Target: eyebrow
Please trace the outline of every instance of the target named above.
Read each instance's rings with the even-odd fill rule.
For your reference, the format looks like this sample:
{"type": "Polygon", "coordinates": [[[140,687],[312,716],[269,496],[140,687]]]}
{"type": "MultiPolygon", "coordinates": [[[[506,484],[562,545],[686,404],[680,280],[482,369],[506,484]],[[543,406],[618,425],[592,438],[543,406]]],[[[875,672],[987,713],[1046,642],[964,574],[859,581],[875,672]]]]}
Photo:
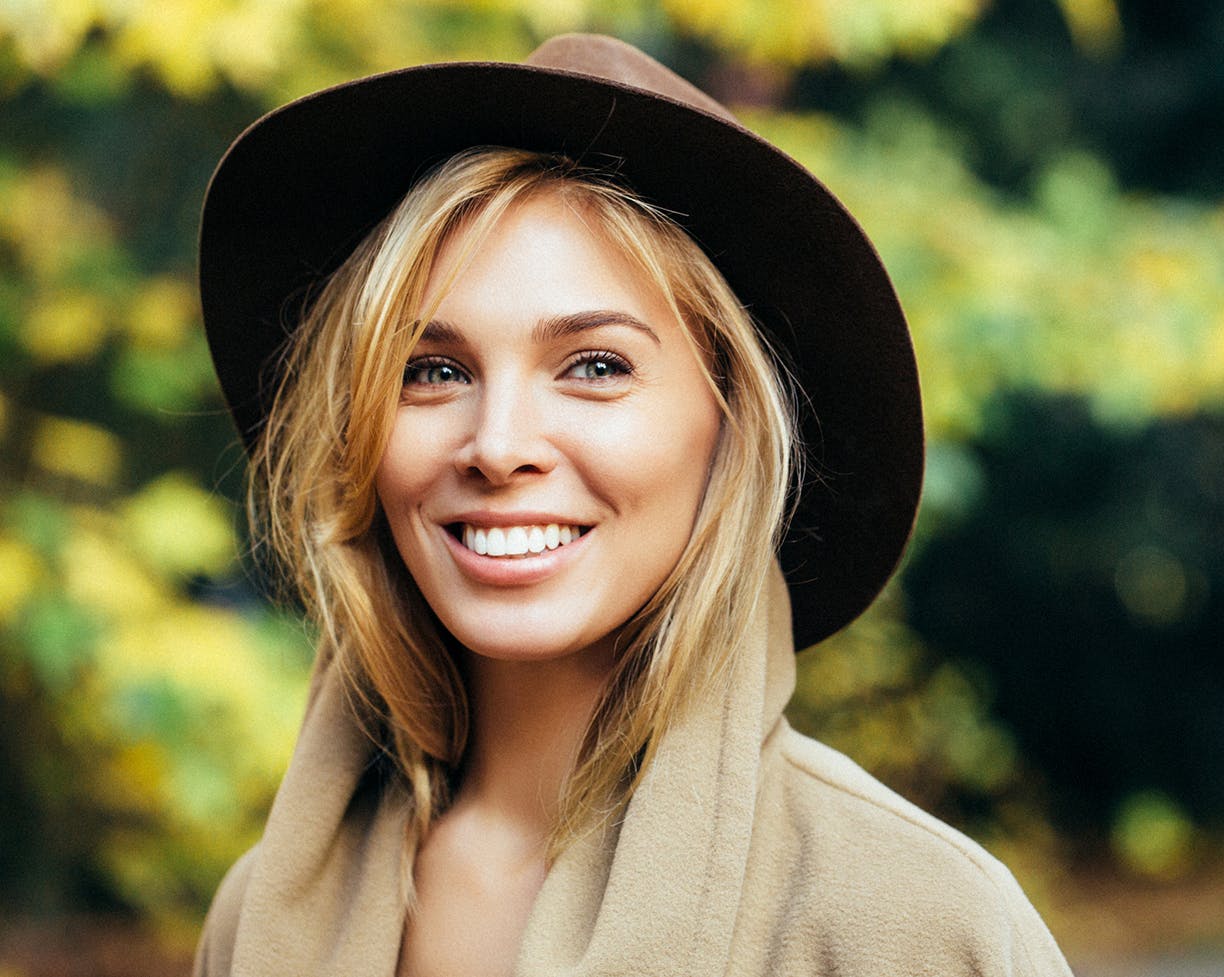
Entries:
{"type": "Polygon", "coordinates": [[[532,337],[535,342],[545,342],[570,336],[606,326],[622,325],[641,331],[650,337],[657,345],[661,345],[660,339],[654,329],[636,317],[626,312],[614,310],[595,310],[549,317],[541,321],[533,330],[532,337]]]}
{"type": "MultiPolygon", "coordinates": [[[[615,310],[593,310],[548,317],[540,321],[532,330],[532,341],[538,343],[548,342],[607,326],[625,326],[645,333],[658,345],[662,345],[658,334],[647,324],[629,313],[615,310]]],[[[453,324],[443,319],[433,319],[422,329],[421,340],[444,344],[463,342],[462,332],[453,324]]]]}

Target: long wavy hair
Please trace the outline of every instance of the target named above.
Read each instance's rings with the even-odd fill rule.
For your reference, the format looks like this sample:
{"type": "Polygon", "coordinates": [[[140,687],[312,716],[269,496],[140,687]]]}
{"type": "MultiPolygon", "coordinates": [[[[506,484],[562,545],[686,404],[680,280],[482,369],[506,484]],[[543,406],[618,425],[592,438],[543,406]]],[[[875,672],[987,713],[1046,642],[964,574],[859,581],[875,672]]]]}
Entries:
{"type": "Polygon", "coordinates": [[[680,321],[724,417],[705,493],[687,546],[664,584],[627,625],[614,667],[595,709],[561,798],[549,848],[550,859],[575,837],[615,816],[641,779],[666,728],[699,690],[724,680],[748,630],[786,516],[795,466],[793,408],[763,339],[714,264],[672,219],[625,188],[614,173],[583,168],[565,157],[484,146],[453,157],[419,182],[312,296],[277,365],[280,382],[250,465],[250,508],[257,545],[265,547],[284,584],[303,601],[364,722],[390,755],[411,797],[410,853],[448,802],[468,742],[469,708],[464,683],[439,625],[402,563],[375,495],[374,481],[400,398],[404,366],[433,310],[422,307],[425,286],[444,243],[455,241],[461,253],[458,270],[505,211],[534,194],[558,194],[653,281],[680,321]]]}

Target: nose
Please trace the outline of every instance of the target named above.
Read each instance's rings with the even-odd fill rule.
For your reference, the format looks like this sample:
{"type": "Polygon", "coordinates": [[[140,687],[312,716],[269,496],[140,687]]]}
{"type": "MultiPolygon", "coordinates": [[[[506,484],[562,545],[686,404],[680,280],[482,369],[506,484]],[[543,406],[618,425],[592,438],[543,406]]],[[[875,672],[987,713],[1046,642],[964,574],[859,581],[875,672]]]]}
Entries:
{"type": "Polygon", "coordinates": [[[477,475],[493,485],[504,484],[523,474],[544,474],[556,467],[557,449],[547,436],[546,415],[529,383],[508,379],[502,382],[489,382],[476,400],[469,428],[454,461],[461,475],[477,475]]]}

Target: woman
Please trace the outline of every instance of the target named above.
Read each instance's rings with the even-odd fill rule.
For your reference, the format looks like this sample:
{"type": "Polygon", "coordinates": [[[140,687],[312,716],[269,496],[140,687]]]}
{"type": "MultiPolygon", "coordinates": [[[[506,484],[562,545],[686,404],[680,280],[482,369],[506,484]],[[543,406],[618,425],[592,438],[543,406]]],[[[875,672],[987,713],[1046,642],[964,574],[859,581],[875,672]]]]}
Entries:
{"type": "Polygon", "coordinates": [[[197,973],[602,974],[1064,973],[1067,965],[1009,874],[971,842],[897,798],[844,758],[790,731],[780,713],[794,686],[792,645],[816,642],[860,614],[892,572],[910,529],[921,476],[922,438],[917,382],[905,323],[879,261],[854,221],[807,171],[739,126],[724,108],[633,48],[604,37],[553,39],[523,64],[433,65],[360,81],[301,100],[259,121],[232,146],[210,185],[201,238],[201,294],[217,371],[250,454],[257,525],[321,628],[320,648],[304,730],[260,844],[233,868],[214,901],[197,960],[197,973]],[[775,363],[792,372],[804,399],[801,432],[811,468],[776,560],[791,485],[792,411],[775,363]]]}

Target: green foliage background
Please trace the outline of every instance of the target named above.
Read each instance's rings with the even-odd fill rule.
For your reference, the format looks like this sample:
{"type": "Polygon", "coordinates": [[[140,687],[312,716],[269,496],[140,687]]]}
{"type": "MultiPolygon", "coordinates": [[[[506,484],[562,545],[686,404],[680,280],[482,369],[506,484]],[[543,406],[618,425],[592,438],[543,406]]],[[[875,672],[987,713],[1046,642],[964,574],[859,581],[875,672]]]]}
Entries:
{"type": "MultiPolygon", "coordinates": [[[[949,535],[980,502],[983,475],[974,446],[990,435],[1001,390],[1074,398],[1102,431],[1135,431],[1224,409],[1224,215],[1219,184],[1197,176],[1165,188],[1121,183],[1105,142],[1074,129],[1074,105],[1059,102],[1058,79],[1128,64],[1128,5],[1105,0],[1033,0],[988,8],[979,0],[821,2],[793,0],[400,0],[376,5],[354,0],[5,0],[0,6],[0,899],[27,912],[117,906],[169,925],[197,921],[223,869],[255,838],[293,742],[311,655],[299,623],[259,601],[244,569],[240,453],[212,378],[193,287],[195,219],[211,167],[244,124],[285,99],[369,71],[446,58],[519,58],[552,32],[601,29],[635,42],[740,106],[745,122],[801,159],[847,203],[880,248],[910,316],[924,382],[931,460],[918,549],[949,535]],[[1019,139],[988,110],[992,104],[1034,119],[1033,91],[1061,128],[1019,139]],[[1009,48],[998,40],[1009,18],[1036,27],[1009,48]]],[[[897,586],[857,625],[803,657],[794,718],[914,798],[961,823],[999,850],[1042,901],[1074,860],[1092,851],[1149,880],[1185,876],[1213,852],[1219,826],[1169,789],[1131,790],[1066,839],[1044,774],[1013,725],[994,710],[992,673],[926,639],[908,623],[904,586],[897,586]]]]}

